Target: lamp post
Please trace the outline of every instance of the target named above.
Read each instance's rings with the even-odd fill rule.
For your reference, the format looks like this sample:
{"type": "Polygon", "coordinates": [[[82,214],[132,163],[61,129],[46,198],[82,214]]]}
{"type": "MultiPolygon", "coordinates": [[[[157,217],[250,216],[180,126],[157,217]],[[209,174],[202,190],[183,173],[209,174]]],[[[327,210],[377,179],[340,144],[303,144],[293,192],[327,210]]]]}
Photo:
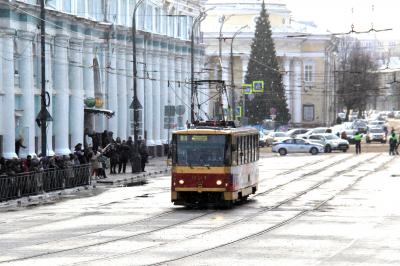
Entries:
{"type": "Polygon", "coordinates": [[[191,122],[193,125],[194,121],[194,98],[195,94],[194,83],[194,30],[196,26],[197,25],[201,23],[206,17],[207,16],[206,11],[202,11],[195,19],[193,22],[192,26],[191,35],[191,122]]]}
{"type": "Polygon", "coordinates": [[[231,84],[232,104],[233,120],[236,120],[236,106],[235,93],[234,76],[234,72],[233,65],[234,67],[233,48],[233,42],[236,36],[241,33],[242,30],[248,27],[249,26],[245,25],[240,28],[233,34],[231,42],[230,51],[230,59],[231,77],[231,84]]]}
{"type": "Polygon", "coordinates": [[[135,165],[132,165],[132,172],[141,172],[141,165],[140,163],[141,159],[139,154],[138,145],[138,134],[139,128],[138,130],[139,124],[138,120],[139,118],[139,108],[140,104],[137,95],[137,75],[136,42],[136,13],[138,8],[145,0],[140,0],[135,4],[132,16],[132,45],[133,51],[132,49],[133,55],[133,100],[130,106],[133,110],[134,130],[134,138],[135,156],[140,160],[135,160],[135,165]]]}

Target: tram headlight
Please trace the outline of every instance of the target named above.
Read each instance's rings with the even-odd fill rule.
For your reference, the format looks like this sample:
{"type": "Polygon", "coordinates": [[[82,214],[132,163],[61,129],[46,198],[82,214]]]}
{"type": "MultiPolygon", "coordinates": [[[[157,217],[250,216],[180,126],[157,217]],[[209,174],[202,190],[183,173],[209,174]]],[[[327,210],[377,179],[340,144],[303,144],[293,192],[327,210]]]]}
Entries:
{"type": "Polygon", "coordinates": [[[179,180],[179,184],[183,185],[184,184],[184,180],[180,179],[182,180],[179,180]]]}
{"type": "Polygon", "coordinates": [[[222,181],[221,180],[217,180],[216,183],[217,185],[221,185],[222,183],[222,181]]]}

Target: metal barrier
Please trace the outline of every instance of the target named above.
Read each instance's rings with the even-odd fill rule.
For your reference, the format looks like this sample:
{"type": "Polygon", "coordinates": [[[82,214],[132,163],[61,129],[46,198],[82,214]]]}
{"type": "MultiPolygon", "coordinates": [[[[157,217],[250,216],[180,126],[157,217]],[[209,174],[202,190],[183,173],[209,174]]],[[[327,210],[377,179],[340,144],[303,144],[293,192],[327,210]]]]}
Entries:
{"type": "Polygon", "coordinates": [[[82,165],[75,167],[63,169],[49,169],[38,172],[32,172],[10,176],[6,176],[4,175],[0,176],[0,202],[3,201],[27,196],[40,194],[44,192],[59,190],[67,188],[71,188],[79,186],[90,185],[91,180],[90,175],[90,164],[82,165]]]}

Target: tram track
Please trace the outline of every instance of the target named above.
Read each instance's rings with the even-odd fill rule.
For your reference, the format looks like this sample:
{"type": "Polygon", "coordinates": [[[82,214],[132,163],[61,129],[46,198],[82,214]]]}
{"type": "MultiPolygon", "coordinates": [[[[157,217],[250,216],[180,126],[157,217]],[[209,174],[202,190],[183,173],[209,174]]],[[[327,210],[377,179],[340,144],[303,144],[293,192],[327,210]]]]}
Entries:
{"type": "MultiPolygon", "coordinates": [[[[263,208],[259,211],[255,213],[244,217],[227,224],[208,230],[204,232],[192,235],[184,239],[184,240],[193,239],[200,236],[204,235],[227,228],[246,221],[250,219],[260,215],[277,209],[283,205],[293,201],[297,199],[315,189],[327,183],[337,176],[336,171],[334,174],[303,191],[289,198],[279,202],[272,206],[263,208]]],[[[93,260],[80,262],[75,264],[69,264],[71,265],[75,265],[92,262],[112,259],[113,258],[129,255],[133,255],[144,251],[156,248],[170,244],[175,241],[165,242],[158,245],[147,247],[133,251],[119,254],[118,255],[110,256],[93,260]]],[[[349,172],[355,169],[355,165],[359,164],[359,166],[363,165],[371,161],[380,156],[379,154],[370,158],[369,158],[361,163],[357,162],[351,165],[345,169],[339,172],[349,172]]],[[[310,175],[305,174],[301,179],[305,177],[310,175]]],[[[161,263],[167,263],[171,261],[166,261],[161,263]]],[[[295,180],[300,181],[300,177],[295,180]]],[[[177,240],[177,242],[182,241],[182,240],[177,240]]],[[[159,265],[158,263],[153,265],[159,265]]],[[[343,161],[342,159],[338,161],[343,161]]],[[[321,169],[318,173],[322,171],[321,169]]],[[[371,172],[367,173],[370,174],[371,172]]]]}
{"type": "MultiPolygon", "coordinates": [[[[133,234],[118,238],[91,244],[74,247],[68,249],[64,249],[51,252],[42,253],[15,259],[0,261],[0,264],[26,260],[71,251],[93,247],[107,244],[132,238],[149,234],[187,223],[206,216],[216,212],[217,211],[213,210],[183,221],[154,229],[149,231],[133,234]]],[[[146,221],[150,221],[172,213],[175,211],[169,211],[154,216],[124,224],[109,228],[106,228],[67,238],[39,243],[37,245],[53,243],[52,244],[77,238],[78,240],[80,237],[103,232],[109,230],[118,229],[142,222],[146,221]]],[[[325,170],[328,166],[340,163],[348,158],[343,158],[345,159],[336,160],[327,166],[327,165],[303,174],[299,177],[279,186],[260,193],[258,194],[268,194],[291,183],[304,179],[305,177],[314,175],[325,170]]],[[[276,205],[265,209],[257,215],[278,208],[284,204],[293,200],[320,186],[328,181],[323,182],[316,185],[305,191],[290,198],[280,202],[276,205]]],[[[245,217],[241,219],[203,233],[202,234],[208,233],[219,230],[246,220],[252,217],[245,217]]],[[[291,173],[302,170],[303,165],[294,169],[288,170],[291,173]]],[[[365,161],[365,163],[379,156],[379,154],[365,161]]],[[[318,162],[315,161],[304,165],[314,165],[318,162]]],[[[348,169],[353,169],[355,165],[351,165],[348,169]]],[[[195,237],[199,235],[194,235],[190,237],[195,237]]],[[[132,253],[136,253],[141,251],[136,251],[132,253]]]]}
{"type": "MultiPolygon", "coordinates": [[[[147,264],[146,265],[153,266],[162,265],[168,263],[174,262],[188,258],[208,252],[214,250],[228,246],[243,241],[251,239],[255,237],[261,236],[272,231],[280,228],[301,217],[306,215],[319,209],[327,203],[346,191],[347,191],[353,187],[364,178],[368,176],[375,171],[368,171],[367,173],[362,175],[357,178],[352,182],[345,187],[329,197],[323,200],[313,207],[309,209],[302,210],[293,216],[271,226],[265,229],[258,232],[254,233],[248,235],[213,247],[196,252],[183,256],[176,258],[155,263],[147,264]]],[[[382,169],[396,158],[391,158],[390,160],[386,161],[376,169],[382,169]]],[[[319,185],[317,184],[316,186],[321,186],[319,185]]]]}
{"type": "MultiPolygon", "coordinates": [[[[100,233],[112,229],[116,229],[121,228],[142,222],[148,221],[152,219],[156,219],[174,212],[175,211],[166,211],[153,216],[137,220],[107,228],[99,229],[83,234],[71,237],[66,239],[71,239],[91,234],[100,233]]],[[[285,168],[285,172],[275,174],[272,177],[288,175],[288,174],[303,170],[303,168],[323,162],[325,162],[328,158],[328,160],[335,157],[331,155],[327,158],[326,158],[304,164],[292,169],[286,170],[285,168]]],[[[83,217],[94,216],[94,214],[90,214],[93,212],[86,212],[79,215],[73,216],[67,218],[59,219],[52,221],[45,225],[55,224],[60,222],[64,222],[83,217]]],[[[261,193],[265,194],[271,192],[284,186],[290,183],[304,178],[304,176],[309,175],[310,172],[304,174],[300,177],[295,180],[292,180],[284,184],[280,184],[276,187],[272,188],[267,191],[261,193]]],[[[129,198],[125,198],[120,201],[114,201],[107,203],[99,205],[98,207],[102,207],[117,203],[122,201],[131,200],[141,196],[136,196],[129,198]]],[[[17,230],[13,230],[12,233],[28,231],[34,228],[43,226],[41,223],[40,225],[36,225],[17,230]]],[[[346,158],[338,160],[328,165],[321,168],[315,170],[321,172],[326,167],[339,163],[347,159],[347,156],[346,158]]],[[[170,192],[166,190],[161,192],[151,194],[153,195],[170,192]]],[[[50,241],[48,242],[43,242],[38,244],[44,244],[55,241],[50,241]]]]}

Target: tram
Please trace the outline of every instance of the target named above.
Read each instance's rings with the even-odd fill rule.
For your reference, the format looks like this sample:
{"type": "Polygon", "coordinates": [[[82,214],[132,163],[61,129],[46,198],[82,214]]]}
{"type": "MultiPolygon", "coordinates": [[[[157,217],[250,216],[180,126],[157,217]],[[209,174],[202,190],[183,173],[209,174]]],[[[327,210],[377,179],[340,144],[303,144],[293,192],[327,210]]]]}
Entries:
{"type": "Polygon", "coordinates": [[[172,158],[171,201],[176,205],[184,205],[186,206],[208,204],[214,204],[218,206],[230,207],[237,201],[246,200],[248,196],[255,193],[258,187],[259,173],[257,162],[259,158],[259,134],[257,129],[253,128],[236,128],[230,123],[222,121],[218,125],[213,121],[209,121],[195,124],[192,128],[185,130],[180,130],[173,133],[171,150],[172,158]]]}

